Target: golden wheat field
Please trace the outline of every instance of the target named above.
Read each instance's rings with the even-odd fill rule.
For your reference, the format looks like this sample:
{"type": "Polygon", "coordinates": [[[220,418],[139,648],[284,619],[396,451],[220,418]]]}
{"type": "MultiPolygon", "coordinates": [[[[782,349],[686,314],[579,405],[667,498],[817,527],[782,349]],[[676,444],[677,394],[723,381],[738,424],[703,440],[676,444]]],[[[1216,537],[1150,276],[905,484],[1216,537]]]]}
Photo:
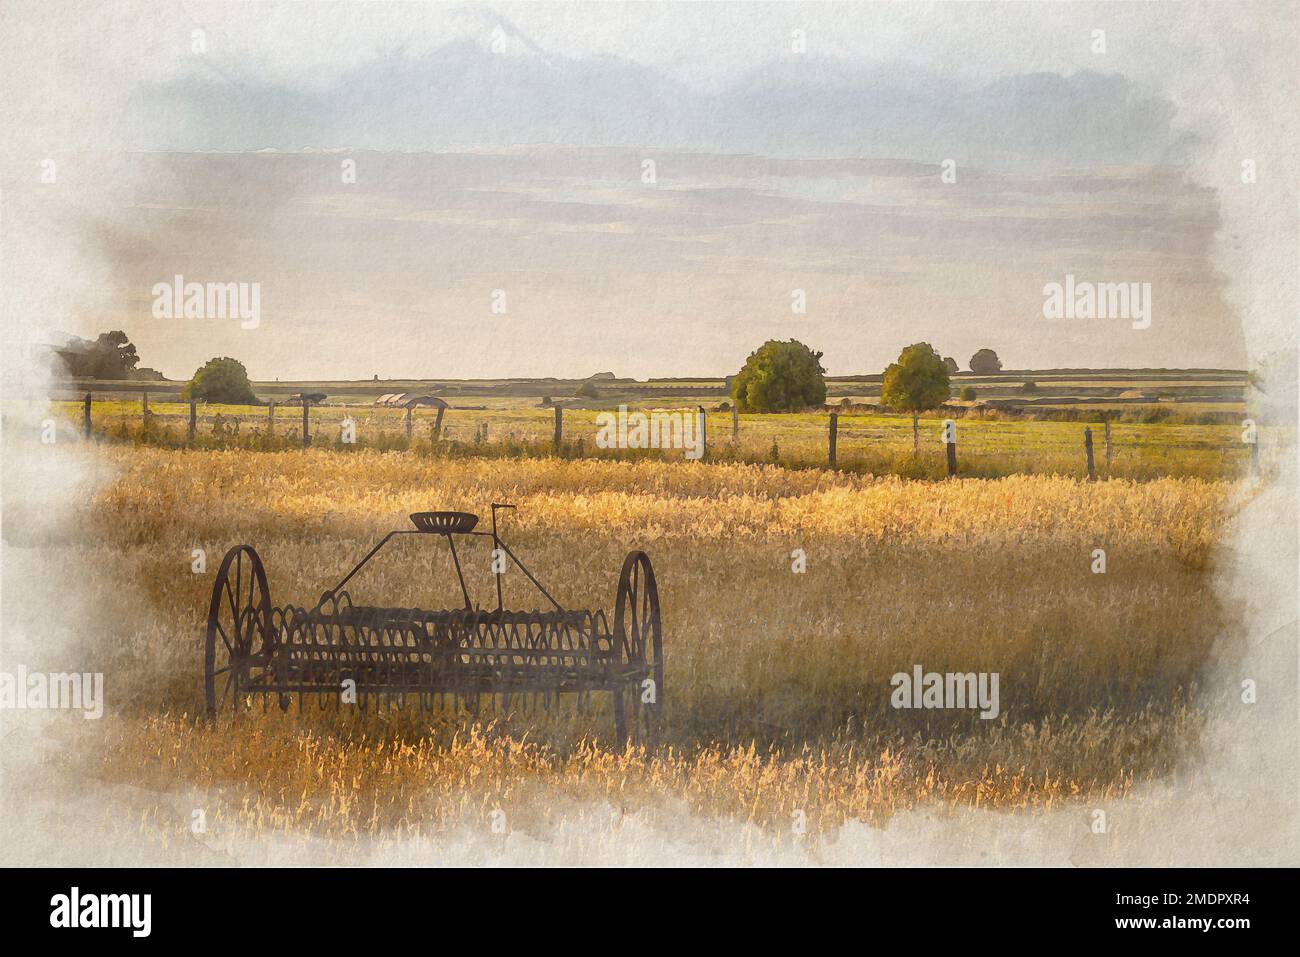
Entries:
{"type": "MultiPolygon", "coordinates": [[[[1219,603],[1209,579],[1236,488],[1230,483],[1188,479],[1088,482],[1047,476],[926,482],[754,465],[538,459],[433,459],[399,453],[187,451],[109,446],[95,452],[99,489],[53,526],[6,515],[6,540],[83,579],[79,587],[96,625],[79,638],[108,681],[110,710],[103,722],[61,722],[58,763],[101,784],[202,792],[210,826],[260,834],[355,836],[428,835],[503,808],[515,828],[544,828],[568,801],[606,802],[619,809],[680,802],[697,813],[781,828],[799,811],[816,833],[853,819],[877,825],[905,807],[1031,809],[1120,796],[1169,774],[1202,729],[1211,647],[1230,650],[1238,611],[1219,603]],[[295,705],[286,713],[256,705],[232,719],[203,720],[202,635],[213,570],[231,545],[251,543],[265,560],[273,603],[311,603],[388,530],[406,526],[409,512],[437,508],[486,513],[489,502],[512,502],[502,534],[566,607],[609,610],[622,557],[643,548],[654,560],[664,615],[665,725],[660,746],[650,754],[614,742],[607,706],[422,714],[412,708],[360,715],[295,705]],[[994,721],[966,712],[896,710],[890,703],[890,676],[919,664],[928,670],[1001,674],[1001,712],[994,721]],[[1106,552],[1106,574],[1092,572],[1098,548],[1106,552]],[[206,572],[191,570],[196,548],[206,554],[206,572]],[[796,549],[806,555],[806,571],[794,571],[796,549]]],[[[454,581],[414,543],[402,545],[350,588],[394,606],[447,607],[454,581]]],[[[485,560],[470,558],[471,586],[491,587],[485,560]]],[[[524,584],[506,575],[507,607],[524,584]]]]}

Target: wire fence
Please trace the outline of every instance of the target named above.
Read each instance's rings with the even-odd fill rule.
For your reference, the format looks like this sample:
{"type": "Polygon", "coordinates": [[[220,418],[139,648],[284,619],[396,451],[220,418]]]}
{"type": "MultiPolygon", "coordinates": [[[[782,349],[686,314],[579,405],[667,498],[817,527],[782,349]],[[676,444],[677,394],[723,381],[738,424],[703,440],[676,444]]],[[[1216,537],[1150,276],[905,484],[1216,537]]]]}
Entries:
{"type": "Polygon", "coordinates": [[[1238,478],[1260,470],[1261,446],[1270,462],[1281,447],[1295,444],[1293,431],[1242,424],[1097,423],[966,418],[951,420],[924,415],[915,425],[910,417],[877,413],[810,413],[751,415],[689,406],[624,411],[626,416],[660,419],[664,429],[637,437],[636,425],[620,429],[618,410],[518,406],[414,408],[288,403],[235,406],[86,395],[79,401],[53,402],[55,417],[44,424],[43,441],[88,440],[174,447],[239,448],[268,451],[310,447],[349,451],[371,449],[449,456],[496,456],[555,455],[571,458],[684,458],[932,478],[948,476],[987,477],[1014,474],[1055,474],[1081,477],[1148,479],[1166,476],[1212,479],[1238,478]]]}

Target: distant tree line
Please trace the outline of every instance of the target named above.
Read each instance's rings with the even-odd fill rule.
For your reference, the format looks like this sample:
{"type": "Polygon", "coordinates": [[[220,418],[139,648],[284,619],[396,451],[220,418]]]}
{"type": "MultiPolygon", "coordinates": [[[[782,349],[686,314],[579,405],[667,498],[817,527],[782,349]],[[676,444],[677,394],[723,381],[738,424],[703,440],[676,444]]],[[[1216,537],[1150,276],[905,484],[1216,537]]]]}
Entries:
{"type": "Polygon", "coordinates": [[[70,336],[63,345],[53,348],[53,354],[59,360],[70,377],[80,379],[128,379],[134,377],[139,360],[137,350],[120,329],[100,334],[95,340],[88,340],[75,336],[70,336]]]}

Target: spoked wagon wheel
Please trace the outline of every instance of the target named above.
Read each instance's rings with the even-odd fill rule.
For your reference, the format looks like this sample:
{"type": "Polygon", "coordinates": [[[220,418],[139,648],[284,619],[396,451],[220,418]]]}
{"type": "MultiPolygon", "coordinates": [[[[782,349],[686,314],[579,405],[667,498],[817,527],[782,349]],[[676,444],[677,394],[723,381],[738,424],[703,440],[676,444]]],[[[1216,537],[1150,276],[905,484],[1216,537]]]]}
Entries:
{"type": "Polygon", "coordinates": [[[664,698],[664,673],[662,653],[662,626],[656,581],[649,557],[644,552],[636,551],[628,555],[621,570],[615,606],[613,636],[618,685],[613,692],[614,717],[620,748],[631,739],[648,747],[656,744],[664,698]]]}
{"type": "Polygon", "coordinates": [[[241,680],[246,678],[256,644],[259,649],[266,646],[272,611],[268,584],[261,559],[251,546],[241,545],[229,550],[222,561],[214,583],[208,618],[205,645],[205,694],[208,717],[212,717],[228,703],[232,708],[238,704],[241,680]]]}

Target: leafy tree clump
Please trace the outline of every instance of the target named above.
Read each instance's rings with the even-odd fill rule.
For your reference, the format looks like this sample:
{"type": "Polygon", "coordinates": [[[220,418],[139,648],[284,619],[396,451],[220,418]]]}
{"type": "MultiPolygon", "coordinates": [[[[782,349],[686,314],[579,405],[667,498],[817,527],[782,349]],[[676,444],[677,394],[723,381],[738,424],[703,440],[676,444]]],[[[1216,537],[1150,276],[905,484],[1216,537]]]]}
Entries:
{"type": "Polygon", "coordinates": [[[958,363],[951,357],[944,357],[942,361],[950,374],[957,373],[959,369],[958,363]]]}
{"type": "Polygon", "coordinates": [[[769,340],[747,358],[745,365],[733,379],[731,394],[740,412],[772,412],[793,411],[823,405],[826,400],[825,370],[820,363],[823,353],[815,351],[794,339],[787,341],[769,340]]]}
{"type": "Polygon", "coordinates": [[[919,413],[941,406],[950,396],[949,372],[942,359],[928,343],[916,343],[903,349],[897,362],[893,363],[885,370],[881,394],[882,404],[891,409],[912,413],[914,432],[914,449],[919,448],[919,413]]]}
{"type": "Polygon", "coordinates": [[[594,384],[589,381],[583,381],[575,390],[574,394],[576,397],[592,399],[598,398],[600,394],[594,384]]]}
{"type": "Polygon", "coordinates": [[[260,404],[253,392],[245,367],[237,360],[227,357],[217,357],[209,360],[182,389],[182,399],[187,401],[191,398],[212,403],[250,405],[260,404]]]}
{"type": "Polygon", "coordinates": [[[114,330],[99,335],[93,342],[72,336],[63,347],[55,350],[65,367],[69,376],[80,379],[88,378],[101,379],[129,379],[139,360],[136,348],[122,331],[114,330]]]}
{"type": "Polygon", "coordinates": [[[971,386],[966,386],[961,389],[960,398],[965,401],[976,401],[977,395],[975,388],[971,386]]]}
{"type": "Polygon", "coordinates": [[[972,356],[969,363],[971,371],[983,375],[997,374],[1002,368],[1002,362],[994,351],[983,347],[972,356]]]}

